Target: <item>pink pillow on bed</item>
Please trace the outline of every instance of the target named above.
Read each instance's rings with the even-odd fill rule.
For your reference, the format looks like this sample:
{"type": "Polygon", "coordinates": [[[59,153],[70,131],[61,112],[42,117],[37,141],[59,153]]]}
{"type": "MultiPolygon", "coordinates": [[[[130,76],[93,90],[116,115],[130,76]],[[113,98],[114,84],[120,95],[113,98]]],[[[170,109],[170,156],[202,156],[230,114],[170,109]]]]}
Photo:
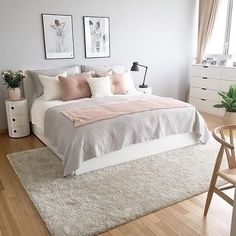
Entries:
{"type": "Polygon", "coordinates": [[[126,78],[124,73],[120,74],[116,73],[113,73],[112,78],[112,93],[115,94],[127,94],[128,92],[127,84],[126,82],[126,78]]]}
{"type": "Polygon", "coordinates": [[[82,73],[77,76],[71,77],[67,77],[59,76],[60,85],[62,94],[62,100],[65,101],[83,98],[87,97],[91,97],[91,93],[90,88],[87,81],[88,78],[91,78],[91,73],[82,73]]]}

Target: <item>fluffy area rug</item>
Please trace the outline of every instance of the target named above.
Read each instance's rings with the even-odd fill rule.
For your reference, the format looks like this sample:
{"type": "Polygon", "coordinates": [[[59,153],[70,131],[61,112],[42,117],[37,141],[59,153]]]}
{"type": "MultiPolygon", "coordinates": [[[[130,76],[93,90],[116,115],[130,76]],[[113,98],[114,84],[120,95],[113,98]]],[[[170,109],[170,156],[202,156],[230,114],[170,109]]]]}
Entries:
{"type": "Polygon", "coordinates": [[[206,145],[197,145],[167,152],[107,168],[88,173],[81,176],[63,178],[62,173],[61,162],[49,148],[41,148],[8,155],[8,158],[15,171],[52,235],[60,236],[71,235],[94,235],[128,222],[137,218],[197,195],[208,190],[208,188],[219,146],[212,140],[206,145]]]}

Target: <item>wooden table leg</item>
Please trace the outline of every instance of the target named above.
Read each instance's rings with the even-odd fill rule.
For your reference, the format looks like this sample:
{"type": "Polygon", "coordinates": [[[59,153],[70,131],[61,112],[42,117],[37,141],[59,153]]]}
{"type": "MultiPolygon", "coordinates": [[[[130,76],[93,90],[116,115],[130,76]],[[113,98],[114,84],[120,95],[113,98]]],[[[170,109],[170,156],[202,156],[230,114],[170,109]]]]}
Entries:
{"type": "Polygon", "coordinates": [[[236,191],[235,189],[234,203],[233,207],[233,211],[231,225],[231,232],[230,236],[236,236],[236,191]]]}

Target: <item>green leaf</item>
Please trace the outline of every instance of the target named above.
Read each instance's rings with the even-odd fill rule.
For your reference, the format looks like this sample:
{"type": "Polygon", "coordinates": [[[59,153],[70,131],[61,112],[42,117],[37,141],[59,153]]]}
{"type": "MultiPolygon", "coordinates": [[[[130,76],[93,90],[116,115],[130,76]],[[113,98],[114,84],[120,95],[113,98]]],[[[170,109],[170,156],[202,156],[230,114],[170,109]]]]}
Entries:
{"type": "Polygon", "coordinates": [[[218,108],[225,108],[225,105],[223,104],[216,104],[214,105],[213,106],[213,107],[218,108]]]}
{"type": "Polygon", "coordinates": [[[225,100],[227,104],[231,105],[234,101],[233,98],[228,98],[225,100]]]}
{"type": "Polygon", "coordinates": [[[225,100],[229,99],[230,98],[227,93],[223,92],[218,92],[219,95],[225,100]]]}

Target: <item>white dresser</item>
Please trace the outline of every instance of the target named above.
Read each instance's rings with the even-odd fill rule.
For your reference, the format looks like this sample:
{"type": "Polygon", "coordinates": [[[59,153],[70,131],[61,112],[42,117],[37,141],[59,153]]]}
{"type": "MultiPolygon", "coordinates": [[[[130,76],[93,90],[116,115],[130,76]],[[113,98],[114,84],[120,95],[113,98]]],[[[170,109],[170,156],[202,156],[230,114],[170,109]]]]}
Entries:
{"type": "Polygon", "coordinates": [[[14,138],[18,138],[28,136],[30,133],[29,120],[28,115],[28,111],[27,100],[23,99],[22,99],[18,101],[14,101],[6,100],[6,108],[7,116],[8,128],[9,136],[14,138]]]}
{"type": "Polygon", "coordinates": [[[224,116],[224,110],[215,108],[214,109],[213,105],[220,102],[221,100],[220,96],[216,93],[219,91],[228,91],[230,84],[236,84],[236,67],[214,66],[192,65],[191,72],[190,85],[190,89],[189,102],[197,108],[198,110],[220,116],[224,116]]]}

